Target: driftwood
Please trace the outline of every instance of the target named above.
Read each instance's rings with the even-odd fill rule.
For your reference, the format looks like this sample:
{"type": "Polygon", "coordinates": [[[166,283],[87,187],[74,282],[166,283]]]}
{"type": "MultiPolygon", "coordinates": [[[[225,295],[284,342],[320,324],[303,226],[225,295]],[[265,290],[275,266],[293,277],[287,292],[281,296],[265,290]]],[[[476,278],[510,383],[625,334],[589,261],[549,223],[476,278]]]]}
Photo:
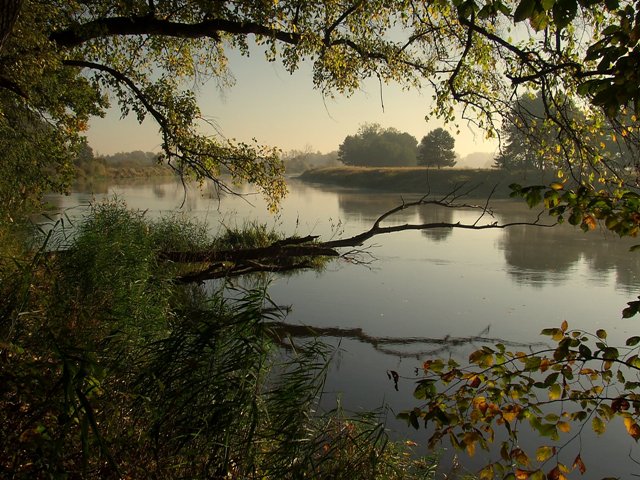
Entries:
{"type": "Polygon", "coordinates": [[[457,196],[448,196],[438,200],[429,199],[425,196],[416,201],[404,202],[379,216],[369,230],[350,237],[322,242],[317,236],[295,237],[280,240],[264,247],[210,251],[193,251],[189,252],[167,251],[160,254],[161,259],[172,262],[187,264],[197,264],[192,272],[183,275],[175,280],[180,283],[200,282],[210,279],[228,278],[261,272],[283,272],[314,268],[313,258],[348,257],[353,260],[354,249],[341,254],[338,249],[358,247],[375,236],[411,230],[448,229],[468,229],[472,230],[499,229],[527,225],[543,227],[551,227],[555,225],[540,222],[541,214],[532,222],[516,222],[501,224],[495,221],[482,222],[484,218],[492,218],[493,214],[488,206],[489,200],[483,205],[475,205],[457,202],[457,196]],[[439,222],[385,226],[381,223],[400,211],[426,205],[438,208],[474,209],[480,213],[473,223],[455,223],[439,222]]]}

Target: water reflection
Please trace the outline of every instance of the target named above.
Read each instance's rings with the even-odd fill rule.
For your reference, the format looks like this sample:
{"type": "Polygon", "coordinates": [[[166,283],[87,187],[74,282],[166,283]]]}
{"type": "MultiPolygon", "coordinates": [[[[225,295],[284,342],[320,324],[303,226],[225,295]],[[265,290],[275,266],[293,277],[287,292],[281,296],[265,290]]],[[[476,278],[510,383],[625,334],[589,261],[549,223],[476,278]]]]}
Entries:
{"type": "MultiPolygon", "coordinates": [[[[423,206],[418,209],[418,217],[420,223],[453,223],[455,210],[436,206],[423,206]]],[[[437,228],[422,231],[422,234],[426,237],[436,242],[440,242],[445,240],[453,234],[453,230],[449,228],[437,228]]]]}
{"type": "MultiPolygon", "coordinates": [[[[378,194],[370,192],[362,193],[363,192],[344,191],[342,192],[336,192],[338,199],[339,208],[343,215],[350,221],[358,221],[372,224],[379,216],[395,207],[402,204],[403,199],[400,194],[378,194]]],[[[413,209],[406,209],[398,212],[387,221],[391,222],[402,223],[416,220],[416,211],[413,209]]]]}
{"type": "MultiPolygon", "coordinates": [[[[638,241],[634,239],[621,239],[603,231],[585,233],[573,226],[562,224],[552,228],[541,228],[530,226],[507,229],[496,246],[504,251],[505,259],[509,267],[508,273],[515,282],[536,287],[547,284],[558,284],[568,281],[576,274],[577,266],[582,262],[586,264],[590,273],[589,281],[596,285],[604,285],[610,282],[609,276],[613,275],[617,286],[629,291],[635,290],[640,282],[640,255],[629,252],[629,247],[638,241]]],[[[502,222],[514,221],[519,215],[512,211],[499,214],[502,222]]]]}
{"type": "MultiPolygon", "coordinates": [[[[635,291],[640,285],[640,256],[628,252],[629,246],[640,241],[614,238],[598,231],[585,234],[567,224],[549,229],[526,227],[478,232],[444,229],[377,237],[374,253],[380,259],[372,270],[343,262],[331,264],[323,273],[305,272],[289,277],[275,277],[269,291],[276,305],[294,305],[285,325],[279,325],[280,337],[308,338],[312,332],[340,348],[340,356],[327,381],[327,391],[344,393],[344,405],[353,410],[374,408],[387,401],[398,412],[412,402],[413,382],[405,382],[397,393],[386,379],[385,371],[394,370],[410,379],[421,359],[450,356],[464,362],[471,351],[500,342],[514,349],[538,348],[539,331],[567,319],[572,327],[593,331],[603,327],[609,330],[608,319],[618,319],[621,308],[635,296],[619,290],[635,291]],[[484,327],[491,322],[491,336],[484,327]]],[[[331,219],[344,221],[344,237],[367,230],[381,214],[402,203],[402,195],[315,188],[293,181],[278,220],[268,214],[259,196],[248,197],[255,208],[243,198],[226,196],[220,210],[216,190],[207,190],[204,195],[194,188],[188,189],[182,210],[216,227],[221,223],[254,219],[276,225],[277,230],[301,235],[318,234],[327,239],[336,234],[331,219]]],[[[133,209],[149,210],[148,217],[157,216],[180,207],[185,195],[181,183],[165,179],[160,182],[124,182],[95,184],[92,193],[75,193],[68,197],[49,196],[49,202],[63,209],[117,194],[133,209]]],[[[477,211],[427,207],[399,212],[385,223],[474,222],[478,217],[477,211]]],[[[494,201],[497,222],[532,221],[537,215],[520,202],[494,201]]],[[[610,441],[584,443],[594,456],[623,451],[617,443],[610,441]]],[[[633,334],[634,321],[617,323],[610,331],[611,345],[633,334]]],[[[403,424],[396,424],[402,436],[407,434],[403,424]]],[[[77,207],[70,214],[81,216],[83,210],[77,207]]],[[[405,196],[405,201],[416,200],[416,196],[405,196]]]]}
{"type": "Polygon", "coordinates": [[[298,325],[282,322],[269,322],[264,325],[273,332],[275,337],[284,348],[291,348],[291,339],[328,338],[348,339],[369,345],[375,350],[383,354],[400,359],[407,358],[415,358],[419,360],[426,357],[433,358],[442,358],[453,355],[461,348],[473,347],[475,349],[485,345],[495,345],[500,343],[509,348],[536,348],[548,346],[542,342],[518,342],[487,336],[491,327],[488,326],[476,335],[462,337],[446,336],[442,338],[418,337],[393,337],[369,335],[361,328],[319,327],[314,326],[298,325]]]}
{"type": "MultiPolygon", "coordinates": [[[[609,282],[612,274],[618,287],[631,292],[640,285],[640,254],[629,254],[629,247],[640,242],[634,239],[621,239],[602,231],[585,233],[567,223],[550,228],[524,226],[505,229],[494,247],[503,251],[509,276],[518,284],[532,286],[538,288],[544,285],[558,285],[569,281],[583,261],[591,273],[589,282],[603,285],[609,282]]],[[[398,194],[380,194],[343,191],[337,193],[340,210],[349,221],[358,221],[369,226],[383,213],[402,203],[402,196],[398,194]]],[[[454,209],[431,206],[424,206],[401,211],[389,219],[389,223],[454,223],[458,221],[473,222],[478,212],[466,209],[454,209]]],[[[536,221],[539,212],[528,208],[521,202],[500,200],[493,203],[496,221],[503,223],[536,221]]],[[[440,242],[450,239],[454,229],[437,228],[422,231],[422,235],[431,241],[440,242]]],[[[553,219],[543,214],[541,221],[552,224],[553,219]]],[[[494,220],[487,217],[488,222],[494,220]]]]}

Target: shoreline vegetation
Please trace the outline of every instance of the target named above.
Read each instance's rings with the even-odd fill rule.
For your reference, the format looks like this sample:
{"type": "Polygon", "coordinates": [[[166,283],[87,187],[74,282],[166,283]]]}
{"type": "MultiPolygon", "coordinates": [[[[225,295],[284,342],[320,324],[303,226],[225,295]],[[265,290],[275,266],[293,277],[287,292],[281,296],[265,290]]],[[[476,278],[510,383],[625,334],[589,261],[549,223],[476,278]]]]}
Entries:
{"type": "Polygon", "coordinates": [[[111,179],[142,178],[175,176],[175,173],[168,165],[156,164],[154,165],[114,166],[105,165],[98,171],[89,171],[83,168],[78,167],[76,170],[77,174],[75,180],[76,183],[95,181],[93,180],[111,179]]]}
{"type": "Polygon", "coordinates": [[[154,177],[175,176],[175,172],[169,167],[165,165],[155,165],[153,166],[129,167],[109,167],[105,170],[104,174],[96,176],[83,174],[85,172],[79,173],[77,180],[87,179],[87,180],[107,178],[112,178],[116,179],[125,178],[154,177]]]}
{"type": "Polygon", "coordinates": [[[377,191],[414,193],[449,194],[453,192],[478,196],[508,197],[511,192],[509,185],[513,183],[545,184],[554,180],[554,173],[535,171],[507,171],[495,169],[436,169],[425,167],[360,167],[342,166],[340,167],[330,167],[307,170],[296,178],[307,183],[377,191]]]}
{"type": "Polygon", "coordinates": [[[316,340],[291,342],[292,350],[279,349],[269,322],[281,322],[283,313],[271,307],[265,279],[256,278],[251,289],[238,288],[222,280],[209,289],[200,284],[183,284],[173,281],[183,266],[162,258],[161,251],[227,249],[240,245],[254,249],[275,242],[274,234],[256,226],[210,238],[205,224],[177,215],[154,221],[116,201],[94,205],[69,245],[60,226],[43,237],[40,249],[26,250],[25,243],[15,242],[13,252],[5,242],[0,263],[0,276],[12,280],[0,284],[3,302],[0,318],[0,477],[19,479],[44,478],[196,478],[296,479],[300,478],[407,479],[433,479],[438,460],[417,455],[412,442],[392,441],[384,429],[384,411],[360,414],[320,408],[320,399],[333,350],[316,340]],[[64,252],[44,254],[45,246],[55,249],[65,244],[64,252]]]}

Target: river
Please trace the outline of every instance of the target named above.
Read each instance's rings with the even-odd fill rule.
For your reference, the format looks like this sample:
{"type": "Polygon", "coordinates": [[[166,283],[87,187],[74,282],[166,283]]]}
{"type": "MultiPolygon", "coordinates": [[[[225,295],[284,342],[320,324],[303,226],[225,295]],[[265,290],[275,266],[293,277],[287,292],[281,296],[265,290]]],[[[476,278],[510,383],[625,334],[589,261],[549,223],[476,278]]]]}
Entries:
{"type": "MultiPolygon", "coordinates": [[[[559,326],[564,319],[571,327],[594,332],[601,327],[608,331],[610,345],[623,345],[626,338],[638,334],[637,319],[621,319],[620,311],[640,293],[640,255],[628,252],[634,239],[618,239],[598,229],[587,234],[566,224],[549,229],[529,226],[477,231],[454,229],[404,232],[374,237],[356,253],[356,261],[335,260],[323,272],[302,272],[272,278],[269,292],[275,304],[292,306],[286,320],[291,325],[315,327],[329,344],[337,345],[322,404],[330,408],[338,398],[348,411],[362,411],[387,405],[394,413],[417,405],[412,396],[414,369],[430,356],[466,358],[472,350],[500,341],[516,350],[539,347],[547,340],[539,335],[542,328],[559,326]],[[397,392],[386,372],[396,370],[402,377],[397,392]]],[[[152,217],[179,209],[208,223],[212,231],[254,219],[290,235],[320,235],[322,239],[337,238],[367,230],[379,215],[404,201],[401,195],[313,187],[292,179],[289,183],[290,192],[277,216],[269,215],[259,195],[218,197],[211,188],[201,191],[190,186],[185,194],[182,185],[169,179],[156,182],[132,182],[108,185],[98,184],[67,196],[50,196],[46,199],[71,222],[83,215],[89,202],[117,196],[134,209],[147,210],[152,217]]],[[[640,469],[633,460],[640,452],[619,421],[613,423],[604,437],[583,436],[582,455],[589,471],[581,478],[600,478],[609,474],[627,478],[640,469]]],[[[423,207],[405,210],[390,218],[386,224],[438,222],[475,222],[477,210],[423,207]]],[[[491,203],[498,223],[534,220],[538,211],[531,211],[522,202],[496,200],[491,203]]],[[[412,430],[389,414],[388,423],[396,436],[412,438],[424,447],[426,432],[412,430]]],[[[473,460],[461,453],[460,462],[472,469],[486,461],[487,456],[479,452],[473,460]]],[[[524,442],[536,445],[533,438],[524,442]]]]}

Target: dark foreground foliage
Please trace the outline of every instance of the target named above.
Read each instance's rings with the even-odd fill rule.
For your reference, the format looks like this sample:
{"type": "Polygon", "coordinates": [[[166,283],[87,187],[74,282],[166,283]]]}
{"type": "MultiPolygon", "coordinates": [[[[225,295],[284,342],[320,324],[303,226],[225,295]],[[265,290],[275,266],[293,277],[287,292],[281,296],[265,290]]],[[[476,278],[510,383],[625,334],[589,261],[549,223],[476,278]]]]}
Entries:
{"type": "MultiPolygon", "coordinates": [[[[175,284],[173,265],[158,260],[157,252],[169,246],[198,248],[210,241],[203,226],[174,219],[155,223],[117,203],[95,207],[63,254],[21,249],[16,244],[2,253],[2,309],[0,347],[0,477],[14,479],[55,478],[273,478],[431,478],[432,466],[427,462],[414,460],[403,445],[390,443],[375,415],[348,418],[340,411],[316,414],[330,352],[321,344],[313,342],[285,352],[277,349],[264,322],[280,318],[279,310],[269,307],[265,288],[230,291],[221,282],[217,289],[175,284]]],[[[49,247],[56,242],[49,234],[49,247]]]]}

